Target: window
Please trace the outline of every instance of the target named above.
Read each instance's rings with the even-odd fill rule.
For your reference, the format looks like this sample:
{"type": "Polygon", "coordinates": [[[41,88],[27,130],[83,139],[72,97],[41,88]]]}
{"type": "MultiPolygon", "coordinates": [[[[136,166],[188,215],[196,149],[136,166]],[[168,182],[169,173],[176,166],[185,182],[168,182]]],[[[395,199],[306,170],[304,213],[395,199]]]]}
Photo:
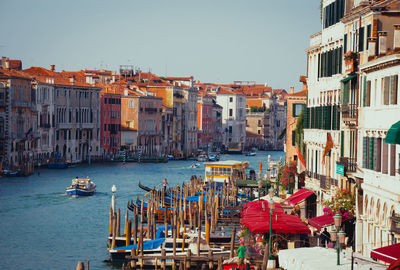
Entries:
{"type": "Polygon", "coordinates": [[[293,117],[298,117],[301,113],[303,109],[304,107],[305,109],[305,104],[294,103],[293,106],[292,110],[293,109],[292,115],[293,113],[293,117]]]}
{"type": "Polygon", "coordinates": [[[371,24],[367,25],[367,37],[366,41],[367,40],[366,48],[368,51],[369,45],[368,38],[372,37],[371,36],[371,24]]]}
{"type": "Polygon", "coordinates": [[[133,100],[129,100],[129,105],[128,103],[129,108],[133,108],[134,106],[134,101],[133,100]]]}
{"type": "Polygon", "coordinates": [[[230,117],[233,116],[233,109],[229,109],[229,115],[230,117]]]}
{"type": "Polygon", "coordinates": [[[229,133],[232,134],[232,126],[229,126],[229,133]]]}
{"type": "Polygon", "coordinates": [[[233,97],[230,97],[229,100],[229,102],[233,102],[233,97]]]}
{"type": "Polygon", "coordinates": [[[345,54],[347,51],[347,34],[345,34],[344,37],[344,42],[343,42],[344,44],[344,48],[343,49],[345,54]]]}
{"type": "Polygon", "coordinates": [[[361,27],[359,30],[359,36],[358,51],[360,52],[364,51],[364,27],[361,27]]]}
{"type": "Polygon", "coordinates": [[[382,105],[389,105],[397,104],[398,86],[398,75],[393,75],[395,76],[389,76],[382,78],[381,84],[382,90],[382,105]]]}
{"type": "Polygon", "coordinates": [[[292,146],[295,146],[296,144],[296,133],[294,129],[292,132],[292,146]]]}
{"type": "Polygon", "coordinates": [[[366,83],[364,87],[365,91],[365,106],[368,107],[371,105],[371,81],[366,81],[366,83]]]}

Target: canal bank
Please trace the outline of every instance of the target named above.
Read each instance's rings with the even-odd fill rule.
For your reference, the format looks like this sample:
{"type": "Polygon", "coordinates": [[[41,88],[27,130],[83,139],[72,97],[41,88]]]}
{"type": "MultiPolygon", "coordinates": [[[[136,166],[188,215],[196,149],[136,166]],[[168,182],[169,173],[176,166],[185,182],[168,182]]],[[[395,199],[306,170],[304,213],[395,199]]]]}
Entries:
{"type": "MultiPolygon", "coordinates": [[[[78,261],[90,260],[91,269],[113,269],[110,265],[103,262],[108,256],[106,245],[106,236],[108,232],[108,214],[111,196],[111,187],[114,183],[117,187],[117,207],[125,209],[128,201],[146,193],[138,188],[139,180],[148,186],[156,185],[166,178],[171,186],[189,180],[191,175],[200,175],[204,178],[204,164],[197,168],[189,168],[193,161],[171,161],[167,163],[152,164],[132,163],[107,163],[87,165],[82,165],[64,170],[57,170],[41,169],[40,176],[36,174],[25,178],[0,178],[0,208],[1,218],[0,225],[2,245],[0,247],[0,268],[5,269],[47,269],[51,268],[62,269],[74,269],[78,261]],[[97,192],[94,196],[85,198],[72,198],[65,195],[65,189],[77,175],[84,178],[87,174],[97,184],[97,192]]],[[[259,161],[263,160],[263,168],[266,168],[268,153],[274,161],[284,156],[284,152],[259,152],[256,156],[232,155],[222,155],[221,160],[248,160],[253,168],[257,171],[259,167],[259,161]]]]}

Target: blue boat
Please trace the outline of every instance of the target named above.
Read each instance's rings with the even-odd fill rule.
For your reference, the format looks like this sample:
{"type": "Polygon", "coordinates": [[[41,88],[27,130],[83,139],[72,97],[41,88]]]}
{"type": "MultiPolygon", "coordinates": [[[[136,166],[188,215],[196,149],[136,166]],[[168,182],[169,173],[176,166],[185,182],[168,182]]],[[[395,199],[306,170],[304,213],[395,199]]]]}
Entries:
{"type": "Polygon", "coordinates": [[[48,163],[48,168],[53,169],[64,169],[69,167],[69,163],[65,162],[61,163],[48,163]]]}
{"type": "Polygon", "coordinates": [[[66,188],[66,191],[67,195],[74,196],[90,196],[94,194],[96,189],[96,184],[89,179],[90,178],[81,179],[77,177],[78,178],[73,179],[70,187],[66,188]]]}

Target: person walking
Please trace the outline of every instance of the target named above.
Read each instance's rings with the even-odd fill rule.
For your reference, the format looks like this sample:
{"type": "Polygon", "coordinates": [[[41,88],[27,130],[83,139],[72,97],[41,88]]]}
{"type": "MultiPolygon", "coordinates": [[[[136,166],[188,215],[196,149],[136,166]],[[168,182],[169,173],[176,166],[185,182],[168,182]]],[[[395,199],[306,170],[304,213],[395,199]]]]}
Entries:
{"type": "Polygon", "coordinates": [[[321,234],[320,237],[322,246],[325,247],[326,247],[329,242],[331,241],[330,238],[330,234],[325,227],[324,230],[321,234]]]}

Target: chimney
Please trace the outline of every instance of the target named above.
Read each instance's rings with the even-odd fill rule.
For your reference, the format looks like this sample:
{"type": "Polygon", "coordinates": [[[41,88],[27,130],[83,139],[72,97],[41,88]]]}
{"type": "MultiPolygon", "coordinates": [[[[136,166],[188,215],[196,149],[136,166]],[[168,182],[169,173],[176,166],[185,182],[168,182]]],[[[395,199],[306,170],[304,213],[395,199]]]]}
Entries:
{"type": "Polygon", "coordinates": [[[393,49],[394,51],[399,50],[400,50],[400,24],[395,24],[394,27],[394,40],[393,49]]]}
{"type": "Polygon", "coordinates": [[[387,32],[381,31],[378,32],[379,44],[379,55],[383,55],[386,54],[387,50],[387,32]]]}
{"type": "Polygon", "coordinates": [[[69,78],[71,84],[74,85],[75,81],[75,76],[73,76],[69,78]]]}
{"type": "Polygon", "coordinates": [[[369,37],[368,40],[368,57],[371,58],[375,57],[376,56],[376,52],[377,38],[375,37],[369,37]]]}
{"type": "Polygon", "coordinates": [[[294,94],[294,87],[290,87],[290,94],[294,94]]]}
{"type": "Polygon", "coordinates": [[[54,65],[50,65],[50,70],[53,72],[55,72],[55,65],[53,64],[54,65]]]}

